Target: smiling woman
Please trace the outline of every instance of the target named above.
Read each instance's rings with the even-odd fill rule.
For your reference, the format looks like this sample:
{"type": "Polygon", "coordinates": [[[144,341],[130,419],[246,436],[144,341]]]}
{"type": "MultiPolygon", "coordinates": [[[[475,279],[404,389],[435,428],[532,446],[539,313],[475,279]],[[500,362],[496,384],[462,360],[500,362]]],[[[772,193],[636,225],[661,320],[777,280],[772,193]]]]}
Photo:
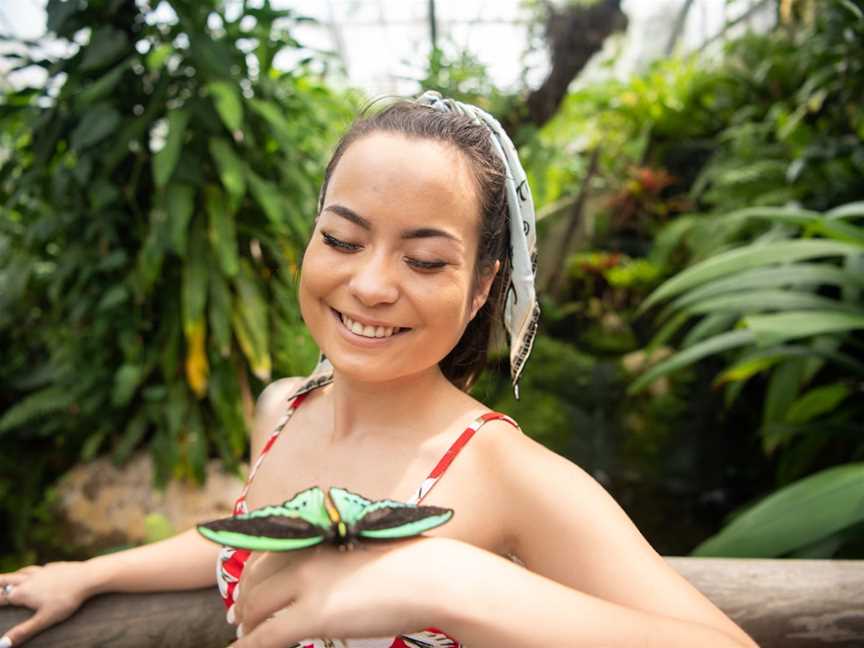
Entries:
{"type": "Polygon", "coordinates": [[[233,513],[241,519],[262,518],[274,503],[290,518],[292,495],[317,487],[323,492],[363,492],[363,501],[391,500],[455,511],[447,523],[428,530],[424,536],[341,553],[325,547],[284,554],[215,547],[189,532],[172,539],[76,565],[47,565],[0,576],[6,603],[28,605],[38,610],[29,626],[10,630],[8,646],[68,614],[93,592],[192,588],[213,583],[213,564],[229,622],[238,624],[239,645],[363,648],[586,645],[753,646],[751,639],[658,556],[607,492],[584,471],[528,438],[507,415],[491,411],[467,393],[483,367],[495,326],[507,332],[514,387],[530,352],[539,314],[534,293],[534,223],[530,192],[514,148],[495,120],[481,110],[427,93],[415,102],[400,102],[358,121],[342,139],[327,169],[314,229],[303,259],[298,296],[304,320],[325,357],[311,377],[282,379],[269,386],[259,398],[250,448],[254,463],[233,513]]]}
{"type": "Polygon", "coordinates": [[[473,285],[480,226],[480,216],[467,164],[451,145],[429,140],[413,140],[401,134],[372,133],[349,147],[330,177],[313,236],[304,256],[299,295],[302,316],[322,352],[340,373],[368,382],[400,380],[422,373],[438,373],[437,363],[455,347],[486,298],[496,275],[495,266],[485,272],[479,285],[473,285]],[[384,337],[384,328],[392,334],[384,337]]]}

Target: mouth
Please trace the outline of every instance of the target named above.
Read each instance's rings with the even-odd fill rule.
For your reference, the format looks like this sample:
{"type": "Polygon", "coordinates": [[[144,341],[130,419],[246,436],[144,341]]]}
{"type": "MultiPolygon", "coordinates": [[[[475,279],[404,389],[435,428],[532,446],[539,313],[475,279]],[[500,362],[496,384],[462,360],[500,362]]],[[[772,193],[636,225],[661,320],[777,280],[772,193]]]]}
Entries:
{"type": "Polygon", "coordinates": [[[400,335],[411,330],[410,328],[394,326],[374,326],[361,323],[350,318],[350,317],[331,307],[331,311],[337,319],[348,331],[357,336],[371,339],[388,338],[400,335]]]}

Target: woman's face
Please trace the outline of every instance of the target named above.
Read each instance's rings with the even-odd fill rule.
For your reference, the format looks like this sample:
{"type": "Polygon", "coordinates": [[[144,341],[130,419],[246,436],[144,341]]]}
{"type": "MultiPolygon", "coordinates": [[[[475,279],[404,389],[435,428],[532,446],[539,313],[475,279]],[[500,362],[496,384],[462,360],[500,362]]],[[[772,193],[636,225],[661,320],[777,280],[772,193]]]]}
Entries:
{"type": "Polygon", "coordinates": [[[349,145],[332,173],[319,217],[303,260],[299,292],[301,313],[317,344],[339,372],[374,383],[433,370],[457,343],[471,319],[484,302],[495,273],[488,273],[472,293],[480,214],[473,181],[462,153],[446,143],[389,133],[372,133],[349,145]]]}

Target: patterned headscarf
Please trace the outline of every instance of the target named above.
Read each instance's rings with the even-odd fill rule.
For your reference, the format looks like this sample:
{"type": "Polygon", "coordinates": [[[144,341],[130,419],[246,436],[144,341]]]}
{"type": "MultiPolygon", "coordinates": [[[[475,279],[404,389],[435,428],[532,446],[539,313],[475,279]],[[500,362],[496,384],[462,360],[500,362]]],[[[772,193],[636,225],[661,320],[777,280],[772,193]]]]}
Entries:
{"type": "Polygon", "coordinates": [[[496,119],[487,112],[473,105],[442,97],[437,91],[426,91],[415,101],[434,109],[466,115],[487,127],[493,136],[491,140],[506,169],[506,187],[507,191],[510,241],[511,277],[505,305],[504,324],[509,339],[511,376],[515,394],[518,400],[518,383],[528,357],[532,349],[539,319],[540,311],[535,292],[536,252],[536,233],[534,207],[526,176],[512,142],[496,119]]]}
{"type": "MultiPolygon", "coordinates": [[[[496,119],[487,112],[475,106],[442,97],[437,91],[425,91],[415,102],[443,112],[452,112],[468,116],[476,123],[483,124],[489,129],[493,146],[505,167],[510,245],[511,276],[505,304],[503,323],[507,333],[510,350],[510,368],[515,397],[519,398],[518,382],[531,351],[539,320],[540,310],[535,291],[536,254],[536,235],[534,207],[526,176],[512,142],[496,119]]],[[[318,366],[301,392],[332,378],[332,367],[322,353],[318,366]]]]}

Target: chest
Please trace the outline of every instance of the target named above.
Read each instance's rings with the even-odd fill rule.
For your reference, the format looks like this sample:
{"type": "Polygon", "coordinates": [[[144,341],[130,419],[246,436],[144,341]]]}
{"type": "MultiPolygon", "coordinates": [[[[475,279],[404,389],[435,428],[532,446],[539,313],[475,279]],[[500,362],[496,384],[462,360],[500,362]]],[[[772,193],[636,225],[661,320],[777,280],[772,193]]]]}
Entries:
{"type": "MultiPolygon", "coordinates": [[[[406,501],[413,497],[430,472],[460,433],[461,429],[447,431],[421,444],[382,442],[347,443],[340,446],[328,446],[315,442],[315,436],[302,431],[292,434],[302,422],[291,419],[264,458],[255,476],[246,498],[249,509],[284,501],[305,488],[315,485],[325,489],[331,486],[343,487],[373,499],[389,498],[406,501]]],[[[454,516],[448,523],[427,533],[461,540],[496,553],[505,553],[507,549],[501,519],[503,502],[496,502],[495,493],[499,490],[486,470],[481,470],[468,444],[452,463],[421,503],[454,509],[454,516]]]]}

